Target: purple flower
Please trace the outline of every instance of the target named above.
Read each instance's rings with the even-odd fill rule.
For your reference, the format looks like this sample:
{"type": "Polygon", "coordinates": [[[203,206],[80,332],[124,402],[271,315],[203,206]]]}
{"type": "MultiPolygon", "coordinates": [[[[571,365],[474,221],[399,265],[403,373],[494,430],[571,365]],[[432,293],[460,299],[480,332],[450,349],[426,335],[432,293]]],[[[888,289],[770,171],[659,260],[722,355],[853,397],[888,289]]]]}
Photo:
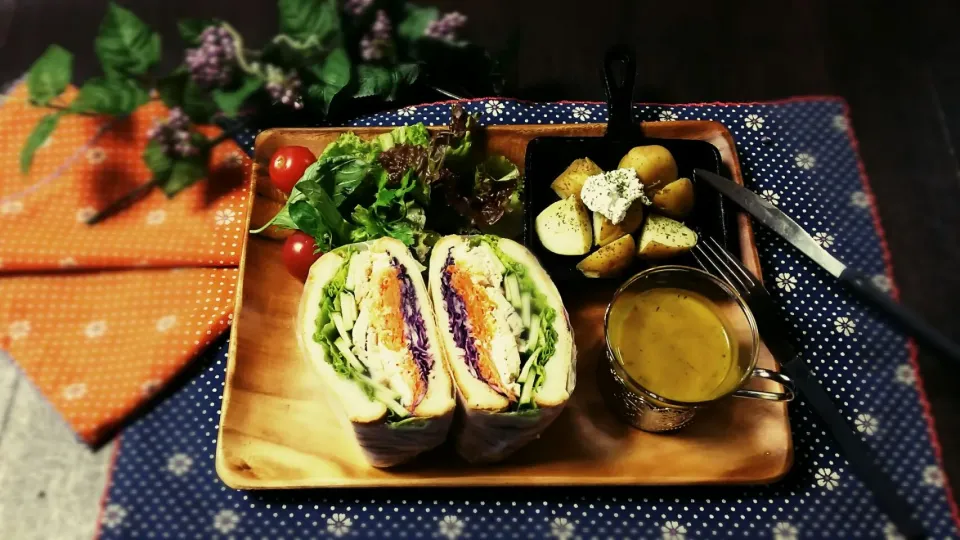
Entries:
{"type": "Polygon", "coordinates": [[[187,50],[185,60],[193,80],[199,85],[205,88],[221,87],[230,83],[233,74],[235,57],[235,43],[231,34],[221,26],[209,26],[200,34],[200,46],[187,50]]]}
{"type": "Polygon", "coordinates": [[[384,10],[378,10],[374,21],[369,32],[362,37],[360,44],[361,57],[365,60],[369,61],[382,59],[389,48],[391,43],[392,24],[384,10]]]}
{"type": "Polygon", "coordinates": [[[424,35],[431,38],[448,41],[453,41],[457,39],[456,33],[464,26],[467,20],[466,16],[458,12],[454,11],[445,14],[440,18],[429,23],[424,31],[424,35]]]}
{"type": "Polygon", "coordinates": [[[304,105],[300,89],[302,84],[296,72],[285,73],[275,66],[267,66],[267,78],[266,89],[274,101],[283,105],[288,106],[296,110],[302,109],[304,105]]]}
{"type": "Polygon", "coordinates": [[[358,16],[364,13],[370,6],[373,2],[373,0],[347,0],[344,6],[345,11],[355,16],[358,16]]]}
{"type": "Polygon", "coordinates": [[[147,132],[148,138],[159,143],[163,149],[165,154],[171,157],[189,157],[197,154],[199,150],[191,141],[189,117],[179,108],[172,108],[166,120],[156,122],[147,132]]]}

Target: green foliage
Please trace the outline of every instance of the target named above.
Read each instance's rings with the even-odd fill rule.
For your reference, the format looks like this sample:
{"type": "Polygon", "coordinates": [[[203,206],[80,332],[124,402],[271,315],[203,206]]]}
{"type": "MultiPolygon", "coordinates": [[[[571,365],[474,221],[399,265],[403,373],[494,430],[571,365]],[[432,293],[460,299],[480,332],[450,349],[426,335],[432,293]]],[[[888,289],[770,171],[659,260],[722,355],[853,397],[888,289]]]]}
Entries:
{"type": "Polygon", "coordinates": [[[108,77],[128,77],[132,75],[143,75],[160,60],[161,52],[160,35],[149,28],[146,24],[130,11],[111,2],[108,6],[107,14],[100,27],[98,35],[95,40],[95,50],[103,68],[108,77]]]}
{"type": "Polygon", "coordinates": [[[28,137],[27,141],[21,152],[20,159],[20,168],[22,173],[27,173],[29,169],[36,151],[49,137],[55,129],[58,122],[63,113],[59,112],[46,115],[38,122],[34,129],[28,137]]]}
{"type": "Polygon", "coordinates": [[[136,108],[145,103],[149,97],[147,91],[134,81],[129,79],[95,78],[89,80],[81,86],[78,96],[71,104],[69,108],[71,112],[117,116],[125,116],[131,114],[136,108]]]}
{"type": "Polygon", "coordinates": [[[69,83],[72,75],[72,67],[73,55],[58,45],[51,45],[40,58],[36,60],[29,70],[27,77],[27,83],[29,99],[34,103],[41,105],[45,105],[61,94],[69,83]]]}
{"type": "Polygon", "coordinates": [[[171,108],[178,107],[195,123],[208,123],[216,113],[218,105],[211,94],[200,87],[190,79],[189,74],[184,70],[179,70],[158,80],[157,89],[161,99],[166,106],[171,108]]]}

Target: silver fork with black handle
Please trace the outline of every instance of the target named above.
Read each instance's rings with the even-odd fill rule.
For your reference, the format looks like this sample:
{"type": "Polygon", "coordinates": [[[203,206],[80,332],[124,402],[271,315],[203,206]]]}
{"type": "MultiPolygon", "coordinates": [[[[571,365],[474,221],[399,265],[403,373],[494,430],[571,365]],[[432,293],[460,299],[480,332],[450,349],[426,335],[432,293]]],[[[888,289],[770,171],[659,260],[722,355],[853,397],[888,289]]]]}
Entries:
{"type": "Polygon", "coordinates": [[[764,342],[784,371],[793,379],[796,388],[823,420],[856,474],[872,493],[880,509],[887,515],[906,538],[925,538],[922,526],[914,516],[911,506],[885,472],[880,468],[867,447],[853,430],[832,400],[790,344],[781,313],[760,281],[756,278],[734,257],[711,238],[703,238],[691,252],[700,265],[707,271],[719,277],[740,293],[752,311],[764,342]]]}

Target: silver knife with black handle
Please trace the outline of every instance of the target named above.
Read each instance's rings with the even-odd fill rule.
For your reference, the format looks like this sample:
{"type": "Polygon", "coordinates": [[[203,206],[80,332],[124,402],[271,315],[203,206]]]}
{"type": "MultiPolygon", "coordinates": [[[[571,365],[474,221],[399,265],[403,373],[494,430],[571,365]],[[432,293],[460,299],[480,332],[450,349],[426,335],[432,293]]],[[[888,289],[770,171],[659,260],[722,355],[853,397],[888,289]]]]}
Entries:
{"type": "Polygon", "coordinates": [[[867,276],[859,271],[848,267],[824,249],[798,224],[772,204],[748,189],[726,178],[702,169],[695,169],[694,177],[709,184],[745,210],[758,221],[776,233],[862,297],[872,303],[916,338],[921,343],[960,364],[960,345],[945,336],[914,313],[896,302],[886,293],[872,284],[867,276]]]}
{"type": "Polygon", "coordinates": [[[877,463],[866,445],[857,435],[839,409],[816,378],[811,373],[806,362],[799,357],[791,345],[782,313],[762,287],[757,293],[749,295],[746,300],[753,314],[760,334],[765,344],[784,372],[791,377],[796,388],[823,421],[856,475],[872,493],[878,506],[890,519],[905,538],[925,538],[923,527],[914,516],[912,507],[877,463]]]}

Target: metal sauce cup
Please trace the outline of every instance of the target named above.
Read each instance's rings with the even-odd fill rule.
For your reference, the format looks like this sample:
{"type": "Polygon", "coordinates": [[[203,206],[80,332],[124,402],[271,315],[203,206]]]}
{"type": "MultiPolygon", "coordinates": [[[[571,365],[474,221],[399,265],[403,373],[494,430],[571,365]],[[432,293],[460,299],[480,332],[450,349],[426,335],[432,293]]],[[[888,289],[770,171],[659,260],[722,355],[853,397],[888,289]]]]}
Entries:
{"type": "Polygon", "coordinates": [[[754,317],[741,296],[726,284],[704,271],[684,266],[659,266],[644,271],[632,277],[617,290],[606,310],[604,318],[604,332],[606,347],[606,362],[598,362],[598,380],[603,394],[612,410],[624,421],[634,427],[648,432],[661,432],[679,429],[691,421],[697,410],[729,396],[774,401],[791,401],[794,396],[792,381],[778,372],[756,367],[759,345],[759,336],[754,317]],[[608,325],[612,307],[627,293],[637,293],[658,288],[675,288],[697,293],[712,302],[717,309],[717,315],[724,319],[726,329],[736,352],[737,371],[724,392],[706,401],[696,402],[676,401],[657,394],[631,377],[624,368],[613,343],[608,325]],[[745,385],[753,378],[772,380],[783,386],[783,392],[773,392],[745,389],[745,385]]]}

